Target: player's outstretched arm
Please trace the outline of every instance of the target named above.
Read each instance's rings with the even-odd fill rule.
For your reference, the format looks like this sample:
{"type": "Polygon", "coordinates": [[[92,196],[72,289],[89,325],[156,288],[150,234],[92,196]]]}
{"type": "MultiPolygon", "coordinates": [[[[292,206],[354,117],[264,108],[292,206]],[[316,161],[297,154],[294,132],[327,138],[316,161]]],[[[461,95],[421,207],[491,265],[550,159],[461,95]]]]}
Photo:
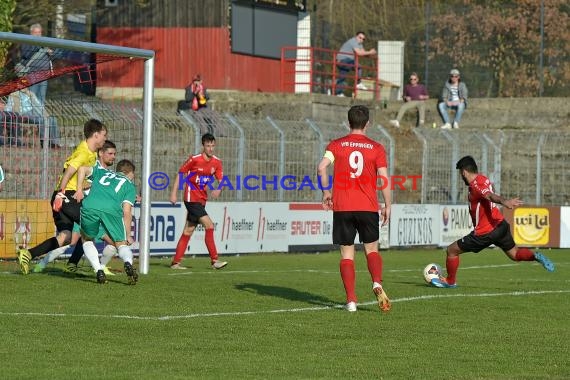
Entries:
{"type": "Polygon", "coordinates": [[[60,183],[60,192],[64,193],[66,188],[69,181],[77,171],[77,168],[73,167],[74,166],[69,165],[65,170],[60,183]]]}
{"type": "Polygon", "coordinates": [[[506,199],[501,196],[497,194],[492,193],[488,193],[485,197],[494,203],[503,205],[504,206],[509,209],[522,205],[524,202],[517,197],[515,198],[510,199],[506,199]]]}
{"type": "Polygon", "coordinates": [[[75,199],[79,202],[84,198],[83,190],[85,179],[92,174],[93,169],[94,168],[86,166],[82,166],[84,167],[80,167],[77,171],[77,189],[73,197],[75,199]]]}
{"type": "Polygon", "coordinates": [[[509,209],[513,209],[515,207],[522,205],[524,202],[517,197],[518,198],[507,199],[509,200],[504,200],[502,204],[509,209]]]}

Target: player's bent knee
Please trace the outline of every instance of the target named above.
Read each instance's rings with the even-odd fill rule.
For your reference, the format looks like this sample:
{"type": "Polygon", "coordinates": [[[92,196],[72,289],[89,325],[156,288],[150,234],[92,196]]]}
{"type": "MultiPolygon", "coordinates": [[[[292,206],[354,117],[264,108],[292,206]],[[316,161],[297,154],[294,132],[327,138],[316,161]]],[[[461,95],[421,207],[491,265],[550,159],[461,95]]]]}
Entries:
{"type": "Polygon", "coordinates": [[[67,230],[62,230],[58,235],[58,242],[60,243],[60,247],[63,246],[68,245],[71,243],[72,235],[71,231],[67,230]]]}
{"type": "Polygon", "coordinates": [[[183,234],[188,235],[192,235],[196,227],[196,225],[191,225],[189,226],[185,226],[184,231],[183,229],[183,234]]]}
{"type": "Polygon", "coordinates": [[[453,257],[457,256],[463,252],[457,243],[458,242],[454,242],[447,247],[446,251],[447,257],[453,257]]]}

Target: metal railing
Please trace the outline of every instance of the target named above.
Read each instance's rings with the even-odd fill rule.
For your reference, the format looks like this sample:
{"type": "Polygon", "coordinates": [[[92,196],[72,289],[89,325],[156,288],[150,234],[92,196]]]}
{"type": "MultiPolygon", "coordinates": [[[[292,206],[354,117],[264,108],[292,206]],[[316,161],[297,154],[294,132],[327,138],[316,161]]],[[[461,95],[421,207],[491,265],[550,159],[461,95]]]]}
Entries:
{"type": "Polygon", "coordinates": [[[281,92],[308,93],[319,93],[332,95],[341,93],[359,97],[365,96],[378,100],[380,91],[380,84],[378,78],[378,57],[359,57],[355,53],[353,63],[342,61],[342,57],[350,58],[347,53],[342,53],[335,50],[311,47],[283,47],[281,57],[281,92]],[[358,86],[358,83],[366,83],[365,87],[358,86]]]}

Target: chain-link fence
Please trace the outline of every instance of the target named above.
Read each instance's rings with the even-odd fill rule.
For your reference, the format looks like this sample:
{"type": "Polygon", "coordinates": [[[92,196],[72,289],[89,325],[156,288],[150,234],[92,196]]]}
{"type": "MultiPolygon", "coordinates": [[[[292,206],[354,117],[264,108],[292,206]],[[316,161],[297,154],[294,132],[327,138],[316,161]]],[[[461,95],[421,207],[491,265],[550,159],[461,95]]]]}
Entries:
{"type": "MultiPolygon", "coordinates": [[[[499,130],[446,130],[426,128],[406,129],[386,129],[374,121],[368,130],[369,137],[384,144],[389,164],[388,170],[393,179],[393,201],[399,203],[462,203],[466,201],[467,189],[455,167],[456,162],[465,155],[473,155],[481,171],[491,179],[497,192],[507,197],[519,197],[529,204],[567,205],[570,199],[567,189],[570,182],[570,162],[567,148],[570,143],[570,132],[511,129],[499,130]]],[[[177,113],[163,109],[156,109],[153,118],[154,133],[152,171],[167,173],[172,184],[181,164],[190,156],[201,152],[201,134],[211,131],[217,138],[216,155],[222,159],[226,179],[220,201],[319,201],[321,196],[316,176],[316,167],[329,141],[347,134],[349,130],[346,122],[322,122],[308,119],[296,121],[219,113],[213,110],[177,113]]],[[[7,175],[3,198],[48,198],[61,172],[61,164],[74,145],[81,140],[82,126],[87,118],[98,118],[108,125],[110,138],[118,143],[117,159],[128,158],[140,166],[141,144],[138,130],[143,127],[139,103],[115,103],[90,97],[75,100],[50,99],[46,106],[59,122],[63,149],[49,151],[49,157],[45,157],[46,150],[35,146],[2,145],[0,156],[7,175]]],[[[162,191],[154,190],[151,195],[152,201],[169,201],[169,188],[162,191]]]]}

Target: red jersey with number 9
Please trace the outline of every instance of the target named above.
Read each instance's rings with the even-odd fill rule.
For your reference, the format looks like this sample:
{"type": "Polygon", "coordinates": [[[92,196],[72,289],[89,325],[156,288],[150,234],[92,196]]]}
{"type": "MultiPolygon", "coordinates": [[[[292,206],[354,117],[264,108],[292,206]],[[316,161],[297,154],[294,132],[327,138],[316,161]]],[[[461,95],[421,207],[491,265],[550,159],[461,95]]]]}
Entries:
{"type": "Polygon", "coordinates": [[[333,211],[367,211],[378,212],[379,206],[377,195],[377,190],[382,183],[378,178],[378,168],[387,167],[387,162],[384,146],[362,134],[350,134],[341,138],[331,141],[326,149],[334,158],[334,168],[332,192],[333,206],[333,211]]]}
{"type": "Polygon", "coordinates": [[[478,236],[486,234],[494,230],[499,223],[504,220],[504,218],[496,204],[485,198],[485,195],[489,193],[494,193],[492,184],[488,178],[480,174],[469,184],[469,191],[468,195],[469,205],[469,210],[473,225],[475,226],[474,234],[478,236]]]}

